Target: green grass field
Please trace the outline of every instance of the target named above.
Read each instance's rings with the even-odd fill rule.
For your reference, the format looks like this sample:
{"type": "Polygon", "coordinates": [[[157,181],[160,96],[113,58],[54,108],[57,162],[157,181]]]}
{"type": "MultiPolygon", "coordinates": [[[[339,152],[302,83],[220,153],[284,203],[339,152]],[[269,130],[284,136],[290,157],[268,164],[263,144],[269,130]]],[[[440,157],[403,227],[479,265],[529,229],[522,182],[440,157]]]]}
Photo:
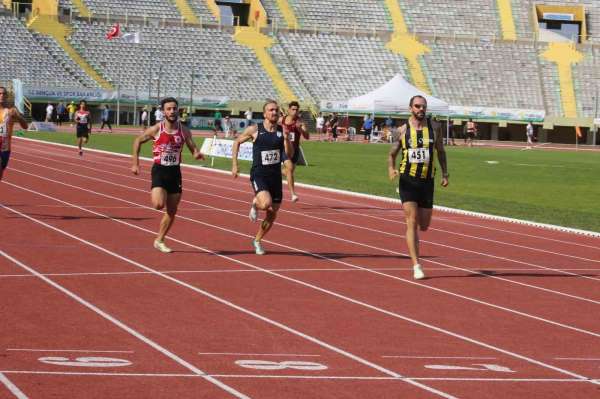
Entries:
{"type": "MultiPolygon", "coordinates": [[[[436,204],[451,207],[534,221],[590,230],[600,232],[600,152],[525,151],[510,149],[449,147],[447,151],[450,175],[450,186],[446,189],[436,186],[436,204]]],[[[302,145],[310,166],[297,168],[296,179],[300,182],[396,198],[396,184],[387,179],[387,161],[388,145],[364,145],[352,143],[330,143],[308,142],[302,145]]],[[[93,134],[88,147],[130,154],[133,136],[121,135],[103,135],[93,134]]],[[[57,133],[28,133],[26,137],[74,145],[74,135],[57,133]]],[[[230,169],[231,161],[227,159],[215,159],[215,168],[230,169]]],[[[189,163],[210,164],[191,160],[187,151],[183,161],[189,163]]],[[[149,143],[144,146],[142,154],[149,157],[151,147],[149,143]]],[[[240,162],[242,172],[249,172],[249,162],[240,162]]]]}

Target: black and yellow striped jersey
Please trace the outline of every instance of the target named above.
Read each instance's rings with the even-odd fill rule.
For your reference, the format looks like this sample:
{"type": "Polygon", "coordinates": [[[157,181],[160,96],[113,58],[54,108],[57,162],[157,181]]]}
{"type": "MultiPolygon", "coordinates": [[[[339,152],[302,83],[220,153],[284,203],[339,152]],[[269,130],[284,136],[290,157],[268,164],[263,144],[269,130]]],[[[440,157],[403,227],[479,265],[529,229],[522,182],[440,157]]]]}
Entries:
{"type": "Polygon", "coordinates": [[[417,130],[408,123],[406,125],[406,132],[400,137],[402,152],[402,158],[399,171],[401,175],[409,176],[424,179],[433,179],[435,170],[433,165],[434,153],[435,133],[430,120],[427,118],[427,125],[421,130],[417,130]]]}

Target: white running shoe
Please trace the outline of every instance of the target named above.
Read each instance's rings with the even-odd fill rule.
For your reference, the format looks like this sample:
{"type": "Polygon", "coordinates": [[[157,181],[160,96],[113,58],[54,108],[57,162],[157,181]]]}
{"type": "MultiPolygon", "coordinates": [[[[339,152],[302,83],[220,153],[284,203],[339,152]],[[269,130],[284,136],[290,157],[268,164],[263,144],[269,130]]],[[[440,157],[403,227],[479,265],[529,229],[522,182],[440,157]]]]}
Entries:
{"type": "Polygon", "coordinates": [[[263,255],[266,253],[261,244],[260,241],[253,240],[253,246],[255,250],[256,255],[263,255]]]}
{"type": "Polygon", "coordinates": [[[291,196],[291,202],[295,203],[296,202],[300,199],[299,198],[298,196],[294,194],[294,195],[291,196]]]}
{"type": "Polygon", "coordinates": [[[163,253],[170,253],[173,251],[168,247],[167,247],[163,241],[154,240],[154,248],[158,250],[163,253]]]}
{"type": "Polygon", "coordinates": [[[413,266],[413,278],[416,280],[420,280],[425,278],[425,275],[420,264],[417,264],[413,266]]]}
{"type": "Polygon", "coordinates": [[[256,222],[258,217],[258,212],[255,204],[253,203],[252,202],[251,208],[249,212],[249,217],[252,222],[256,222]]]}

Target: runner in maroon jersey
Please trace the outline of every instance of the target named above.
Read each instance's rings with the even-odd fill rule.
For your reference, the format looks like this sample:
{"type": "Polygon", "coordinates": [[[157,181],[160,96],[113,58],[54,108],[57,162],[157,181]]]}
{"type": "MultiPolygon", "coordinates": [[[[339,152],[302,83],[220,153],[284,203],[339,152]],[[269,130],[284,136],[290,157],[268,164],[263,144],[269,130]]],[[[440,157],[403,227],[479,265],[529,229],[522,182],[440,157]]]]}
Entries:
{"type": "Polygon", "coordinates": [[[283,116],[279,122],[285,132],[289,135],[289,139],[294,148],[294,154],[290,160],[283,152],[282,159],[285,169],[286,178],[290,192],[292,202],[297,202],[299,198],[295,192],[295,185],[294,174],[296,165],[299,159],[300,151],[300,144],[301,136],[309,140],[309,135],[304,124],[299,117],[299,102],[293,101],[288,104],[288,111],[287,115],[283,116]]]}
{"type": "Polygon", "coordinates": [[[154,242],[154,247],[165,254],[173,251],[165,245],[164,240],[174,221],[182,191],[182,181],[180,165],[183,146],[186,144],[195,159],[204,159],[203,155],[194,142],[190,130],[178,120],[178,101],[174,98],[170,97],[161,100],[161,108],[164,114],[164,120],[149,128],[134,141],[133,148],[133,164],[131,169],[134,174],[139,174],[139,153],[142,144],[153,139],[153,159],[151,193],[151,201],[154,208],[160,210],[166,207],[166,211],[160,223],[158,234],[154,242]]]}

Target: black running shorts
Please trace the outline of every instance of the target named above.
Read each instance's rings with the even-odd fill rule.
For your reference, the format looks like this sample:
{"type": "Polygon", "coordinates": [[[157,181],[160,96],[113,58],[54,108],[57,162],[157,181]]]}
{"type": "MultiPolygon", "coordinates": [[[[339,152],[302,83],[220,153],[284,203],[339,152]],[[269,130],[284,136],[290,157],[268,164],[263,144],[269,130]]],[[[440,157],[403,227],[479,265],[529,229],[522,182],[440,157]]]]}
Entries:
{"type": "Polygon", "coordinates": [[[403,175],[401,175],[399,184],[400,198],[403,203],[408,202],[416,202],[420,208],[424,208],[429,209],[433,208],[434,179],[424,179],[403,175]]]}
{"type": "Polygon", "coordinates": [[[267,176],[251,174],[251,183],[254,190],[255,194],[257,194],[262,191],[268,191],[270,194],[273,202],[278,204],[282,202],[282,178],[280,174],[272,175],[267,175],[267,176]]]}
{"type": "Polygon", "coordinates": [[[168,194],[176,194],[182,192],[182,180],[181,169],[179,165],[175,166],[165,166],[157,164],[154,164],[151,171],[152,181],[151,188],[160,187],[165,189],[168,194]]]}
{"type": "Polygon", "coordinates": [[[85,125],[81,124],[77,124],[76,127],[76,137],[83,137],[88,138],[89,136],[89,128],[87,124],[85,125]]]}

